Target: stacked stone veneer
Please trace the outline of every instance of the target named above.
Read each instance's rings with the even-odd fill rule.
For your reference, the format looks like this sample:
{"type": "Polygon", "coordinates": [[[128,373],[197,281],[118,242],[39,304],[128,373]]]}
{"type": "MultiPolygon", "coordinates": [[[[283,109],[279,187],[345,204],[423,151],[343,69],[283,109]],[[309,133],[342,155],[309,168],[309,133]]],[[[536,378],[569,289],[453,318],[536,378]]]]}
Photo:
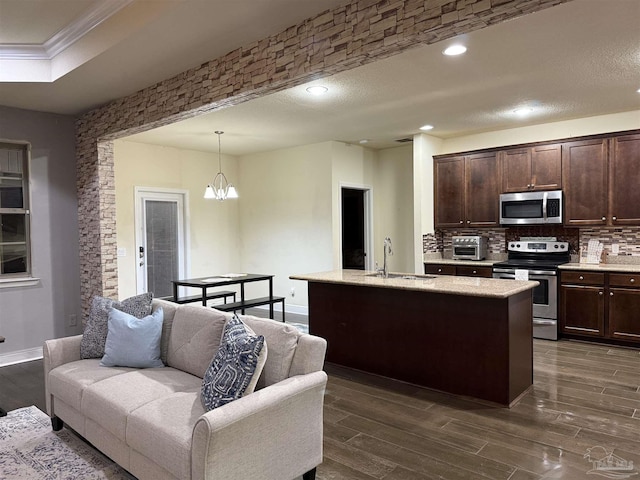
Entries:
{"type": "Polygon", "coordinates": [[[117,138],[171,123],[255,98],[387,57],[419,44],[430,44],[568,1],[562,0],[435,0],[380,1],[363,0],[352,2],[317,15],[274,35],[230,52],[223,56],[85,114],[77,122],[78,193],[81,258],[82,303],[86,310],[93,295],[117,296],[117,280],[113,156],[112,141],[117,138]]]}

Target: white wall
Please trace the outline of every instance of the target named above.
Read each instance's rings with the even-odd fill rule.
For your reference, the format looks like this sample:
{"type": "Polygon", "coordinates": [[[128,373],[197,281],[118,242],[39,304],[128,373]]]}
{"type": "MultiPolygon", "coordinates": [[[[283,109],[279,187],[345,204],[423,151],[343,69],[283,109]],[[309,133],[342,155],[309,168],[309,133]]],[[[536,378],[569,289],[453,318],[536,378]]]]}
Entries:
{"type": "MultiPolygon", "coordinates": [[[[405,145],[400,147],[385,149],[378,152],[375,174],[375,189],[376,195],[375,214],[376,232],[375,245],[378,256],[378,263],[382,265],[382,248],[384,237],[389,236],[392,241],[394,254],[388,259],[390,271],[409,273],[415,273],[414,262],[415,251],[414,232],[414,212],[413,151],[411,145],[405,145]]],[[[422,240],[421,236],[418,243],[421,249],[422,240]]]]}
{"type": "Polygon", "coordinates": [[[460,152],[526,143],[559,139],[637,129],[640,129],[640,110],[621,113],[590,117],[504,130],[471,135],[444,140],[439,154],[460,152]]]}
{"type": "Polygon", "coordinates": [[[422,242],[423,234],[434,233],[434,193],[433,156],[437,154],[442,150],[443,140],[424,134],[418,134],[414,136],[413,151],[413,178],[414,192],[413,203],[414,207],[413,226],[414,250],[413,260],[415,273],[423,273],[423,246],[422,242]]]}
{"type": "MultiPolygon", "coordinates": [[[[241,157],[238,186],[240,197],[240,233],[238,239],[242,270],[247,272],[274,274],[274,291],[276,295],[285,296],[288,310],[296,311],[296,306],[307,307],[307,282],[290,280],[289,275],[296,274],[333,270],[332,249],[332,190],[331,171],[332,143],[328,142],[241,157]],[[295,296],[291,296],[291,288],[295,288],[295,296]]],[[[258,284],[246,286],[247,294],[253,296],[265,296],[265,285],[258,284]]]]}
{"type": "Polygon", "coordinates": [[[43,340],[81,333],[82,325],[80,302],[75,142],[75,126],[73,117],[0,107],[0,138],[4,140],[26,141],[31,143],[31,235],[32,275],[40,279],[36,286],[0,288],[0,335],[6,337],[6,342],[0,345],[0,366],[41,357],[43,340]],[[69,315],[77,315],[76,327],[69,326],[69,315]]]}
{"type": "MultiPolygon", "coordinates": [[[[223,202],[203,199],[206,183],[212,181],[218,170],[217,154],[137,143],[118,139],[114,144],[115,167],[117,247],[126,249],[127,256],[118,258],[119,298],[125,298],[136,294],[136,250],[134,222],[135,200],[134,188],[138,186],[188,191],[189,235],[191,254],[187,277],[201,277],[216,273],[225,273],[237,270],[239,263],[239,251],[238,247],[239,229],[238,214],[239,202],[233,199],[223,202]]],[[[238,184],[237,158],[222,155],[223,172],[232,183],[238,184]]]]}

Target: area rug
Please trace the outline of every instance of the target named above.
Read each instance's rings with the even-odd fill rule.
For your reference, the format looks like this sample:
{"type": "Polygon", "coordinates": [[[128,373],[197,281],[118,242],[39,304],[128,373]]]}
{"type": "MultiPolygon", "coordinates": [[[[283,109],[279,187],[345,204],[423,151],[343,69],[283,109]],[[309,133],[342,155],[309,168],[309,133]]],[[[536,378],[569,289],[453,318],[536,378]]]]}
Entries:
{"type": "Polygon", "coordinates": [[[10,411],[6,417],[0,418],[0,480],[91,480],[98,479],[135,480],[135,478],[123,470],[107,457],[102,454],[71,431],[65,428],[58,432],[52,431],[49,417],[34,406],[10,411]]]}

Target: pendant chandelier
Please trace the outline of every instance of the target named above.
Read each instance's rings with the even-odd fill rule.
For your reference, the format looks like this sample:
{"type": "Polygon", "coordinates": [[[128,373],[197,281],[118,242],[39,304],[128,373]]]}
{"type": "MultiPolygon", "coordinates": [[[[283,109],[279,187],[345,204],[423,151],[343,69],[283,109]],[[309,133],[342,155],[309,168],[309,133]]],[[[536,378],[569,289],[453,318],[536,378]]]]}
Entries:
{"type": "Polygon", "coordinates": [[[215,199],[221,201],[238,198],[238,194],[234,186],[230,183],[228,181],[226,177],[222,172],[221,165],[221,142],[220,138],[224,131],[214,131],[218,136],[218,150],[219,170],[212,183],[207,186],[204,195],[204,199],[215,199]]]}

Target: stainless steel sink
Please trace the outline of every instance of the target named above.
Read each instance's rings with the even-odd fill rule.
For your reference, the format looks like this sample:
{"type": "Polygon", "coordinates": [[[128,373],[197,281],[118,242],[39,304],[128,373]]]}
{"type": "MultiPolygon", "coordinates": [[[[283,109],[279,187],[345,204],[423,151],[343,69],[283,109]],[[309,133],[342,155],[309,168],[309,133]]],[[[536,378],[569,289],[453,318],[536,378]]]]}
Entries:
{"type": "MultiPolygon", "coordinates": [[[[395,273],[389,273],[386,278],[395,279],[417,280],[422,279],[433,279],[437,277],[434,275],[426,275],[422,274],[418,275],[407,274],[395,273]]],[[[367,276],[385,278],[383,274],[379,273],[374,273],[370,274],[365,275],[367,276]]]]}

